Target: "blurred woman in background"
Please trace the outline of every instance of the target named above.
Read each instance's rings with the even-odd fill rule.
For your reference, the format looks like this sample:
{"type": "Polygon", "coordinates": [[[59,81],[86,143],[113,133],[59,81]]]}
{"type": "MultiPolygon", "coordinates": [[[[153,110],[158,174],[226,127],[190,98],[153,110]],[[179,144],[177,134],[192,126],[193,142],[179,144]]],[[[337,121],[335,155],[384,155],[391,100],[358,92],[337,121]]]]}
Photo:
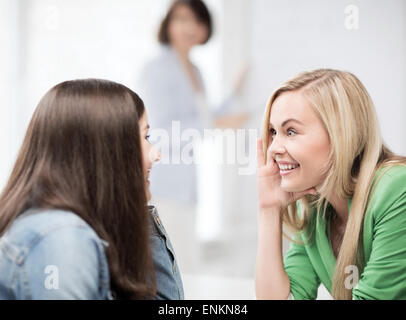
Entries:
{"type": "MultiPolygon", "coordinates": [[[[212,21],[208,8],[201,0],[177,0],[172,3],[160,27],[158,37],[162,46],[160,55],[145,66],[139,84],[144,99],[148,105],[151,125],[153,129],[163,129],[169,136],[168,153],[163,157],[170,157],[173,153],[179,154],[188,141],[181,141],[179,146],[172,144],[172,136],[177,133],[173,130],[173,121],[178,121],[180,125],[180,134],[186,129],[196,129],[203,137],[203,130],[215,127],[227,127],[238,128],[242,126],[248,118],[247,114],[227,115],[240,92],[244,78],[242,75],[238,80],[233,93],[222,105],[213,112],[207,103],[205,87],[200,71],[190,60],[191,49],[208,42],[213,32],[212,21]]],[[[197,181],[196,168],[195,164],[174,163],[173,159],[166,159],[170,162],[157,164],[156,169],[151,176],[153,200],[161,208],[166,208],[164,218],[169,228],[174,230],[181,220],[187,226],[182,233],[173,232],[175,246],[182,246],[183,256],[190,261],[185,263],[185,268],[191,271],[196,267],[197,257],[195,227],[195,220],[197,197],[197,181]]]]}

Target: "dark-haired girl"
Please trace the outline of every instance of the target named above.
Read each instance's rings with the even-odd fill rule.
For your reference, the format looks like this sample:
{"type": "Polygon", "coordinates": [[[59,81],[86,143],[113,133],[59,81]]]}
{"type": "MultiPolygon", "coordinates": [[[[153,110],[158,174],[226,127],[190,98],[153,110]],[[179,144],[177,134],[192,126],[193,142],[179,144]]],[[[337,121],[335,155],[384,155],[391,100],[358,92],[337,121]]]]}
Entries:
{"type": "Polygon", "coordinates": [[[148,196],[148,176],[153,162],[159,159],[159,153],[146,141],[144,124],[147,120],[143,102],[134,92],[122,85],[109,81],[89,79],[63,82],[52,88],[41,100],[34,113],[9,180],[0,197],[0,299],[151,299],[155,298],[170,299],[183,298],[183,288],[170,242],[163,228],[157,229],[153,221],[159,221],[155,207],[147,207],[148,196]],[[166,241],[157,241],[157,235],[166,241]]]}

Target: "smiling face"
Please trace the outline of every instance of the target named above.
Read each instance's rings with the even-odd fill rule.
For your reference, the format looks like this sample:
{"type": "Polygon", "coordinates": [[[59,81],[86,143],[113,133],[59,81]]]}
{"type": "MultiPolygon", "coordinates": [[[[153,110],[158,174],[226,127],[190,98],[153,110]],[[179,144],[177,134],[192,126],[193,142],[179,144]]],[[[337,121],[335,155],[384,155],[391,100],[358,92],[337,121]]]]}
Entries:
{"type": "Polygon", "coordinates": [[[299,90],[281,94],[274,102],[271,109],[270,118],[269,146],[271,149],[271,156],[278,164],[280,168],[281,180],[281,188],[288,192],[300,192],[313,187],[318,188],[324,180],[326,175],[323,171],[323,167],[327,165],[330,148],[330,143],[328,134],[321,120],[307,100],[303,97],[299,90]]]}
{"type": "Polygon", "coordinates": [[[190,50],[194,46],[201,44],[207,39],[208,35],[208,27],[203,23],[198,20],[194,12],[186,5],[180,5],[175,8],[170,20],[168,31],[170,42],[170,44],[183,50],[190,50]]]}
{"type": "Polygon", "coordinates": [[[149,141],[149,129],[150,127],[148,123],[148,118],[146,113],[144,110],[143,116],[140,118],[139,123],[141,143],[142,156],[143,160],[143,166],[145,181],[145,189],[148,202],[151,198],[151,194],[149,188],[150,183],[149,179],[149,175],[152,168],[153,163],[159,160],[161,156],[159,152],[149,141]]]}

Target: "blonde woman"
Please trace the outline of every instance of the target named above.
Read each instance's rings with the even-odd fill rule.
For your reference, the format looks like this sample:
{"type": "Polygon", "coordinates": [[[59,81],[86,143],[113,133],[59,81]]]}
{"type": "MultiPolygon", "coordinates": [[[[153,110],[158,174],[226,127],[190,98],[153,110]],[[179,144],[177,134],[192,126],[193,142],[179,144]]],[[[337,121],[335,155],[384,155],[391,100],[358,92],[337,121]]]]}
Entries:
{"type": "Polygon", "coordinates": [[[264,115],[263,136],[258,142],[258,178],[259,200],[258,227],[258,249],[256,271],[256,294],[258,299],[316,299],[319,285],[323,283],[334,299],[406,299],[406,157],[397,156],[386,147],[382,139],[374,106],[368,93],[360,81],[351,73],[335,70],[323,69],[303,73],[281,85],[271,96],[264,115]],[[282,235],[288,236],[283,226],[293,233],[291,246],[284,259],[282,255],[282,235]]]}

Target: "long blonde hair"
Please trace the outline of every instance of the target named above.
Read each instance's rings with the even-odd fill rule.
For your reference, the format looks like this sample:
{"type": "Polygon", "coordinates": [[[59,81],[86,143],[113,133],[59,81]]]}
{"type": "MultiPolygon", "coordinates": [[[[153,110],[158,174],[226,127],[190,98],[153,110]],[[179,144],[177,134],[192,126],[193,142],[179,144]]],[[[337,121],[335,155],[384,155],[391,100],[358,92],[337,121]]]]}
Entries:
{"type": "MultiPolygon", "coordinates": [[[[406,157],[395,155],[383,142],[374,105],[367,91],[359,79],[349,72],[329,69],[320,69],[302,73],[284,83],[276,89],[270,98],[265,111],[263,123],[263,148],[267,151],[269,143],[269,124],[271,109],[274,102],[280,95],[286,92],[299,91],[309,102],[320,118],[329,136],[331,146],[328,163],[326,167],[326,177],[317,196],[307,195],[298,200],[301,209],[301,215],[297,215],[297,207],[295,202],[291,203],[282,213],[284,226],[295,232],[307,231],[313,216],[311,208],[317,207],[317,214],[325,215],[328,204],[326,200],[333,195],[347,199],[352,197],[351,212],[348,219],[332,282],[332,296],[336,299],[352,299],[352,290],[345,287],[345,267],[352,265],[356,265],[362,273],[364,266],[362,235],[364,216],[372,190],[372,184],[376,172],[384,166],[389,167],[397,164],[406,165],[406,157]]],[[[284,232],[285,236],[291,240],[288,235],[284,232]]]]}

